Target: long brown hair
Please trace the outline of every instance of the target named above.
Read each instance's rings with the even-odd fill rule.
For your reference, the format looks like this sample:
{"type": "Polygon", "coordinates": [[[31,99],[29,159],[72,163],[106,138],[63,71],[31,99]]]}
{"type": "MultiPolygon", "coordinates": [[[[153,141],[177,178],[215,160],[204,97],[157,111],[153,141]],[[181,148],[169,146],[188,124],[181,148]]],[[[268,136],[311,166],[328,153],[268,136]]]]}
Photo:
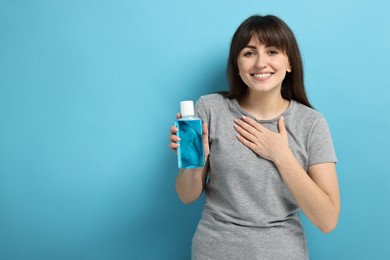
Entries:
{"type": "Polygon", "coordinates": [[[273,46],[283,51],[288,57],[292,69],[291,73],[287,73],[282,83],[282,87],[281,94],[284,99],[291,100],[293,99],[309,107],[313,108],[307,97],[304,85],[303,66],[298,44],[293,33],[286,23],[276,16],[270,15],[263,16],[255,15],[246,19],[238,28],[233,36],[231,43],[227,66],[227,75],[229,86],[229,91],[222,94],[231,99],[242,97],[246,92],[248,88],[239,75],[237,63],[238,55],[247,45],[254,34],[259,38],[259,41],[267,46],[273,46]]]}

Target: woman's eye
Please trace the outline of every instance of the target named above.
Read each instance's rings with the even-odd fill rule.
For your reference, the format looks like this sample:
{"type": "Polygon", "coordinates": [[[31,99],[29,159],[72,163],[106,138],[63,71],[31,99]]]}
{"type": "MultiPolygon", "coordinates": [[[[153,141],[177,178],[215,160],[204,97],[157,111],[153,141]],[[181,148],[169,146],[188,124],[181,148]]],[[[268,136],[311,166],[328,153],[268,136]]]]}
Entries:
{"type": "Polygon", "coordinates": [[[244,56],[251,56],[255,55],[255,52],[253,51],[246,51],[248,52],[244,52],[244,56]]]}
{"type": "Polygon", "coordinates": [[[277,50],[269,50],[268,53],[270,55],[275,55],[279,53],[277,50]]]}

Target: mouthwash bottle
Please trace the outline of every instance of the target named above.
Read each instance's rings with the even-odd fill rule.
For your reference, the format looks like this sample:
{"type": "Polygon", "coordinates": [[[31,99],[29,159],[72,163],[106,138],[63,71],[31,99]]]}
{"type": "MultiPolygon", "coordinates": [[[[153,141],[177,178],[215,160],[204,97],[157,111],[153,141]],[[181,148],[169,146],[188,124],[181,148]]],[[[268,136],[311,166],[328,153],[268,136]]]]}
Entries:
{"type": "Polygon", "coordinates": [[[181,169],[195,168],[204,167],[205,163],[204,154],[204,150],[202,136],[202,122],[200,118],[195,117],[194,112],[194,106],[193,101],[181,101],[180,104],[180,110],[182,118],[176,120],[175,125],[178,129],[177,135],[180,139],[179,146],[177,150],[178,166],[181,169]]]}

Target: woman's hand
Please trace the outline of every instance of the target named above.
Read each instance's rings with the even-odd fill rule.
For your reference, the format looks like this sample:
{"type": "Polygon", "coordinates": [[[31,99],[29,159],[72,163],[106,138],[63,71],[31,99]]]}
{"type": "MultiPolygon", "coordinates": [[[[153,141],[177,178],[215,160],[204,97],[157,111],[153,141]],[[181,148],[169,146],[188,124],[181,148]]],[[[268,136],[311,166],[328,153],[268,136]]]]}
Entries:
{"type": "MultiPolygon", "coordinates": [[[[169,139],[171,142],[168,146],[170,149],[176,153],[177,153],[177,149],[179,146],[178,141],[179,143],[180,139],[177,135],[178,129],[175,125],[171,126],[170,131],[169,139]]],[[[176,118],[179,119],[181,118],[181,114],[179,113],[177,113],[176,118]]]]}
{"type": "Polygon", "coordinates": [[[279,132],[274,132],[269,130],[250,118],[243,116],[241,120],[236,119],[234,126],[238,133],[237,137],[239,141],[263,158],[273,161],[285,183],[304,213],[312,223],[316,225],[323,233],[328,233],[336,227],[340,210],[340,198],[335,163],[322,163],[309,166],[307,173],[294,156],[288,146],[288,135],[282,116],[278,122],[278,128],[279,132]]]}
{"type": "Polygon", "coordinates": [[[260,124],[254,120],[244,115],[241,120],[236,118],[235,122],[234,127],[238,133],[237,137],[239,141],[260,156],[268,160],[274,161],[277,160],[278,156],[284,153],[289,151],[288,138],[287,131],[284,122],[283,117],[279,118],[278,125],[279,132],[274,132],[264,127],[260,124]]]}
{"type": "MultiPolygon", "coordinates": [[[[179,197],[185,204],[189,204],[198,199],[201,195],[203,191],[205,186],[206,178],[209,166],[208,161],[209,152],[208,129],[205,123],[202,123],[203,140],[204,148],[205,161],[206,163],[205,167],[200,168],[182,169],[180,171],[176,178],[176,191],[179,197]]],[[[177,154],[178,143],[181,139],[177,136],[178,128],[174,126],[171,126],[170,131],[169,140],[172,142],[167,146],[177,154]]],[[[181,117],[180,113],[177,113],[177,119],[180,119],[181,117]]]]}
{"type": "MultiPolygon", "coordinates": [[[[180,139],[177,135],[178,129],[176,126],[171,126],[170,131],[169,140],[172,142],[168,145],[170,149],[176,153],[177,153],[177,149],[179,146],[178,141],[179,143],[180,139]]],[[[202,124],[202,136],[204,148],[205,161],[208,157],[209,153],[209,149],[208,130],[207,126],[203,121],[202,124]]],[[[177,113],[176,118],[179,119],[181,118],[181,114],[179,113],[177,113]]]]}

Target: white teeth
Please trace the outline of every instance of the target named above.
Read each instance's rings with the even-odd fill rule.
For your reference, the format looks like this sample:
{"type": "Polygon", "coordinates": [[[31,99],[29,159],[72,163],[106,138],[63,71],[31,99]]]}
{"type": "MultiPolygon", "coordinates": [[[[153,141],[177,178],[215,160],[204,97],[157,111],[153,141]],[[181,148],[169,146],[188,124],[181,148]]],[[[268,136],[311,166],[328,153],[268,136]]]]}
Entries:
{"type": "Polygon", "coordinates": [[[271,75],[270,73],[265,73],[263,74],[255,74],[253,75],[257,78],[265,78],[271,75]]]}

